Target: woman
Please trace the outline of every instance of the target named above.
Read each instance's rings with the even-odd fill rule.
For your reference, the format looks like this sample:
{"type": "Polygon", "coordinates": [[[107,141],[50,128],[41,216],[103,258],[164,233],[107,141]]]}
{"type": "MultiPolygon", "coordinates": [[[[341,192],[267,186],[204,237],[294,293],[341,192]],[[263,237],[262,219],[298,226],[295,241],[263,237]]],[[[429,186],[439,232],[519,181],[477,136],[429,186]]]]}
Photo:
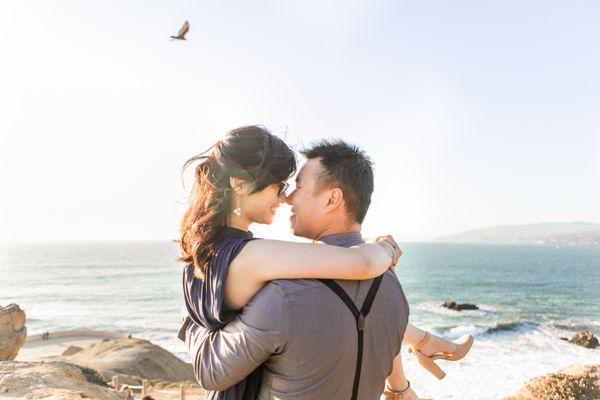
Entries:
{"type": "MultiPolygon", "coordinates": [[[[184,271],[184,293],[187,310],[194,322],[209,329],[219,329],[229,322],[235,315],[268,281],[277,279],[312,278],[365,280],[380,275],[397,260],[391,239],[349,248],[268,240],[254,240],[248,229],[251,223],[271,224],[277,208],[285,198],[286,180],[295,173],[296,164],[293,152],[285,143],[261,127],[249,126],[230,131],[224,140],[217,142],[209,153],[197,156],[187,161],[183,169],[196,161],[203,161],[197,167],[189,207],[181,223],[180,260],[188,265],[184,271]]],[[[208,392],[206,399],[255,399],[260,379],[260,368],[245,380],[223,392],[208,392]]],[[[391,389],[402,380],[390,381],[391,389]]]]}

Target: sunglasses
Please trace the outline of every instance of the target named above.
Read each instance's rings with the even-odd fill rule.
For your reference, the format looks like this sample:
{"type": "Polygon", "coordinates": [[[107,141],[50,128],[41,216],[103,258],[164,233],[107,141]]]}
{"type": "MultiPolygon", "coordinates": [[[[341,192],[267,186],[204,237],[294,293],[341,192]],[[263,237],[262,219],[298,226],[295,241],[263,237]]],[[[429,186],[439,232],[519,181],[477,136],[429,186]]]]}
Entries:
{"type": "Polygon", "coordinates": [[[287,183],[281,182],[277,184],[278,188],[278,197],[280,197],[285,194],[288,188],[289,188],[289,184],[287,183]]]}

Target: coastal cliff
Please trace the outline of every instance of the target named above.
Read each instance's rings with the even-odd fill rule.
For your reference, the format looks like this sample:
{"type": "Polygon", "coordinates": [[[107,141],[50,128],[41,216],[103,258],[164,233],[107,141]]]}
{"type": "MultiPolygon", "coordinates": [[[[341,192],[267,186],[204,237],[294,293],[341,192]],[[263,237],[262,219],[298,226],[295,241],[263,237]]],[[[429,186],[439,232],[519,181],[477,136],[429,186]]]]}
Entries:
{"type": "Polygon", "coordinates": [[[561,246],[580,246],[595,247],[600,246],[600,224],[581,222],[573,222],[571,223],[549,223],[514,225],[504,225],[492,226],[485,228],[471,230],[437,239],[438,242],[453,243],[505,244],[521,244],[538,245],[561,246]]]}

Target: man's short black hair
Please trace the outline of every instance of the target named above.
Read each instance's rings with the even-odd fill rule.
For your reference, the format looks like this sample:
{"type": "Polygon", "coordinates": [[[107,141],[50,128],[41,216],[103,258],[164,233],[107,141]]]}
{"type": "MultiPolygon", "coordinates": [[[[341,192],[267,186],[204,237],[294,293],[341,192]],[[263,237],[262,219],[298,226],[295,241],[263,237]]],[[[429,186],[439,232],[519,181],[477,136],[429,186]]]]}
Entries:
{"type": "Polygon", "coordinates": [[[369,207],[374,186],[373,167],[371,161],[364,151],[357,147],[340,140],[323,140],[301,152],[308,159],[319,158],[324,171],[318,178],[316,190],[335,187],[340,188],[343,193],[346,205],[346,211],[353,216],[357,223],[362,224],[369,207]]]}

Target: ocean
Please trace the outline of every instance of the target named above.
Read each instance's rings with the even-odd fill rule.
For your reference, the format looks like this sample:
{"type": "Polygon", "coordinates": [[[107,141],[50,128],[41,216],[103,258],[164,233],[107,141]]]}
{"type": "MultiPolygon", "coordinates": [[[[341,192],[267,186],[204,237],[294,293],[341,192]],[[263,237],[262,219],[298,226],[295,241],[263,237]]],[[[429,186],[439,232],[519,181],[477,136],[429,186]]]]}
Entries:
{"type": "MultiPolygon", "coordinates": [[[[448,375],[440,382],[419,366],[412,355],[403,350],[405,369],[414,389],[420,396],[438,399],[499,399],[516,393],[526,380],[574,364],[600,364],[600,349],[586,349],[563,341],[559,337],[570,337],[578,331],[588,330],[600,337],[600,248],[422,243],[402,243],[404,254],[396,270],[411,306],[411,323],[451,339],[470,333],[475,335],[475,344],[468,356],[460,362],[439,362],[448,375]],[[439,307],[446,299],[479,305],[480,310],[456,312],[439,307]]],[[[189,362],[184,347],[176,337],[182,303],[181,286],[181,264],[176,262],[177,248],[173,242],[64,242],[60,243],[0,243],[0,305],[16,302],[26,311],[29,334],[75,329],[113,330],[150,340],[189,362]]]]}

